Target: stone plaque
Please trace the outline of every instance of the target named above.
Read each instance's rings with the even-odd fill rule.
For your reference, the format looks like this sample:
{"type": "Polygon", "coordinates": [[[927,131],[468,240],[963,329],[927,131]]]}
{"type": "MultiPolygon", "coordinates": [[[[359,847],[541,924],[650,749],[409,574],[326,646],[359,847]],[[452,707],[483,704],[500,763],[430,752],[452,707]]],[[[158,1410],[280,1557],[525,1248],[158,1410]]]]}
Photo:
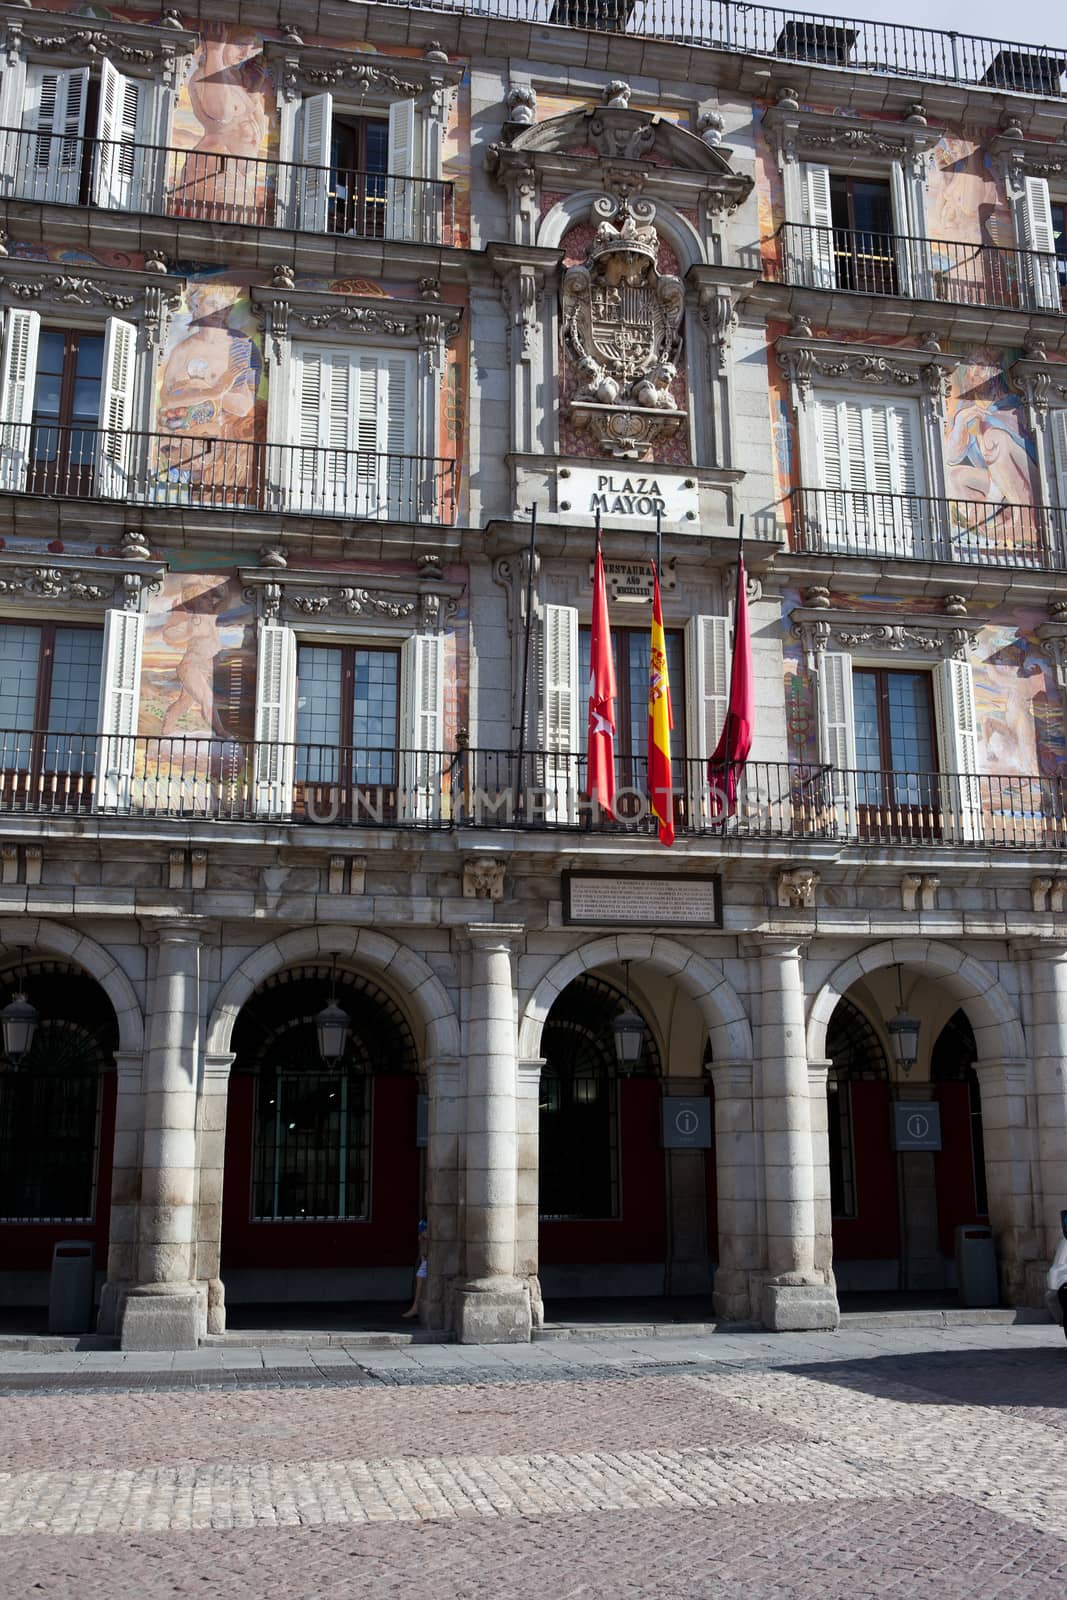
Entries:
{"type": "Polygon", "coordinates": [[[666,1096],[662,1101],[663,1123],[663,1147],[667,1149],[710,1149],[712,1142],[711,1103],[707,1098],[679,1096],[666,1096]]]}
{"type": "Polygon", "coordinates": [[[628,521],[654,525],[658,510],[665,525],[691,526],[696,531],[698,494],[695,479],[652,466],[607,469],[575,467],[557,469],[557,504],[560,511],[568,510],[591,517],[599,511],[603,518],[622,518],[628,521]]]}
{"type": "MultiPolygon", "coordinates": [[[[604,558],[605,578],[610,601],[615,602],[651,603],[653,596],[652,568],[648,561],[627,561],[604,558]]],[[[677,586],[674,562],[665,562],[660,582],[662,593],[672,592],[677,586]]],[[[590,583],[595,573],[592,562],[589,567],[590,583]]]]}
{"type": "Polygon", "coordinates": [[[898,1151],[938,1151],[942,1148],[940,1118],[940,1106],[937,1102],[923,1101],[898,1101],[893,1104],[894,1120],[894,1149],[898,1151]]]}
{"type": "Polygon", "coordinates": [[[569,871],[562,874],[563,919],[566,924],[654,927],[718,928],[722,926],[721,881],[720,875],[654,874],[632,875],[592,871],[569,871]]]}

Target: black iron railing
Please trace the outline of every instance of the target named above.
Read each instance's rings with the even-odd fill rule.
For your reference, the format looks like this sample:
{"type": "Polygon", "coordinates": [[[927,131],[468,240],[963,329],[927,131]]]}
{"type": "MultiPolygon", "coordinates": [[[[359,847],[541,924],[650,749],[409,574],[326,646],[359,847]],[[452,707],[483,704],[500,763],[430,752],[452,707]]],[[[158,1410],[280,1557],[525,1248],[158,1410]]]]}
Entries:
{"type": "Polygon", "coordinates": [[[418,9],[488,18],[642,36],[724,51],[961,84],[975,84],[1037,96],[1061,96],[1067,61],[1067,47],[1027,44],[915,26],[719,0],[422,0],[418,9]]]}
{"type": "Polygon", "coordinates": [[[317,167],[265,157],[240,156],[9,128],[0,130],[0,195],[52,204],[90,204],[143,214],[420,244],[451,245],[454,232],[454,189],[448,181],[371,173],[339,167],[317,167]]]}
{"type": "Polygon", "coordinates": [[[762,265],[764,279],[794,286],[933,300],[947,304],[1060,313],[1067,307],[1067,257],[988,244],[926,239],[904,235],[786,223],[765,243],[762,265]]]}
{"type": "MultiPolygon", "coordinates": [[[[251,823],[265,821],[314,826],[506,829],[654,836],[658,825],[649,803],[645,759],[618,758],[616,809],[612,816],[587,797],[587,759],[581,754],[494,750],[354,750],[319,744],[281,744],[222,738],[66,734],[0,730],[0,815],[99,816],[251,823]]],[[[1031,849],[1067,847],[1067,777],[844,770],[814,763],[747,763],[734,801],[722,774],[701,761],[674,759],[670,801],[678,834],[713,839],[812,841],[888,845],[987,845],[1031,849]]]]}
{"type": "Polygon", "coordinates": [[[1064,566],[1067,513],[1048,506],[803,487],[790,494],[793,548],[811,554],[835,554],[1057,570],[1064,566]]]}
{"type": "Polygon", "coordinates": [[[33,423],[0,425],[0,491],[58,498],[122,500],[130,504],[296,513],[335,518],[453,522],[455,513],[456,461],[449,459],[217,438],[191,432],[147,433],[33,423]]]}

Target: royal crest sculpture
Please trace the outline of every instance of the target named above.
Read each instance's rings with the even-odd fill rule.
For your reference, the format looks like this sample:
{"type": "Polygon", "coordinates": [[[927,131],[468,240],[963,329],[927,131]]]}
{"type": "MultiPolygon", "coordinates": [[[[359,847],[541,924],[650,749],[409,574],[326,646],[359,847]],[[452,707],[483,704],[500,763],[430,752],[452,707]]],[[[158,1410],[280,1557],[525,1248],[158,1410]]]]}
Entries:
{"type": "Polygon", "coordinates": [[[570,404],[570,418],[577,428],[594,435],[600,451],[618,458],[638,458],[659,438],[676,430],[686,418],[673,392],[682,340],[684,293],[680,278],[658,272],[660,242],[654,223],[655,205],[642,199],[615,200],[605,196],[594,201],[592,212],[599,223],[583,264],[567,270],[562,283],[562,322],[566,350],[579,384],[570,404]]]}

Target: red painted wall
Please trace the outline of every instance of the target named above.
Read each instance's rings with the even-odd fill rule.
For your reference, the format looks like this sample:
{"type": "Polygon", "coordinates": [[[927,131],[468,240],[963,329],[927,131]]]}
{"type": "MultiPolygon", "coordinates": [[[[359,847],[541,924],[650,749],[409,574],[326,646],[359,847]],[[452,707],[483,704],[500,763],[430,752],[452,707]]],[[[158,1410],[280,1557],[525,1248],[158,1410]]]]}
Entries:
{"type": "Polygon", "coordinates": [[[852,1218],[833,1218],[832,1227],[834,1256],[842,1260],[871,1260],[894,1259],[899,1256],[899,1230],[896,1159],[891,1144],[889,1084],[877,1081],[857,1081],[850,1084],[856,1191],[856,1216],[852,1218]]]}
{"type": "Polygon", "coordinates": [[[942,1253],[951,1259],[955,1248],[954,1231],[957,1226],[987,1220],[978,1214],[975,1207],[974,1173],[968,1084],[948,1081],[937,1086],[936,1096],[941,1108],[942,1149],[934,1157],[939,1240],[942,1253]]]}
{"type": "Polygon", "coordinates": [[[251,1187],[255,1079],[250,1075],[233,1074],[229,1084],[222,1224],[222,1272],[235,1268],[296,1268],[406,1266],[416,1261],[419,1205],[416,1129],[417,1080],[411,1075],[375,1077],[372,1089],[371,1190],[369,1221],[360,1222],[253,1223],[249,1220],[251,1187]]]}
{"type": "Polygon", "coordinates": [[[96,1203],[94,1222],[86,1224],[62,1223],[34,1223],[0,1224],[0,1269],[30,1271],[48,1270],[51,1265],[53,1246],[62,1239],[91,1239],[95,1245],[95,1263],[98,1270],[106,1269],[109,1236],[117,1080],[115,1072],[102,1073],[96,1203]]]}
{"type": "Polygon", "coordinates": [[[540,1225],[540,1261],[547,1265],[663,1262],[667,1251],[667,1223],[664,1158],[661,1146],[661,1082],[655,1078],[630,1078],[619,1082],[619,1144],[621,1216],[613,1220],[545,1222],[540,1225]]]}

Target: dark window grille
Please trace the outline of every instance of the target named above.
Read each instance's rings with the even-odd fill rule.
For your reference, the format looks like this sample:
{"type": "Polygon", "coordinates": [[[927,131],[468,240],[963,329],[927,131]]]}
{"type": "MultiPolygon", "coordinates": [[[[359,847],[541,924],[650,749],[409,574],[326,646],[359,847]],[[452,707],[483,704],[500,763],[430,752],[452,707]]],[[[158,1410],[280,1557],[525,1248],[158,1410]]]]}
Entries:
{"type": "Polygon", "coordinates": [[[964,1081],[968,1084],[970,1132],[976,1215],[988,1216],[988,1205],[980,1085],[974,1065],[977,1055],[977,1048],[972,1026],[963,1010],[957,1010],[945,1025],[935,1042],[931,1058],[931,1081],[936,1082],[964,1081]]]}
{"type": "Polygon", "coordinates": [[[827,1054],[832,1062],[827,1081],[828,1103],[828,1132],[831,1202],[831,1212],[834,1217],[854,1218],[857,1214],[854,1137],[850,1084],[857,1079],[888,1080],[888,1066],[881,1042],[873,1026],[858,1008],[845,998],[835,1008],[827,1033],[827,1054]]]}
{"type": "MultiPolygon", "coordinates": [[[[541,1078],[540,1106],[539,1211],[542,1220],[607,1220],[622,1215],[619,1164],[619,1102],[618,1069],[612,1023],[620,1012],[633,1006],[620,991],[597,978],[586,976],[573,981],[554,1004],[543,1028],[542,1047],[545,1063],[541,1078]]],[[[646,1026],[641,1072],[659,1074],[659,1059],[654,1040],[646,1026]]]]}
{"type": "Polygon", "coordinates": [[[54,1222],[89,1223],[94,1222],[100,1126],[100,1086],[105,1057],[94,1034],[80,1022],[59,1018],[41,1018],[32,1049],[19,1072],[0,1076],[0,1220],[7,1222],[54,1222]]]}

